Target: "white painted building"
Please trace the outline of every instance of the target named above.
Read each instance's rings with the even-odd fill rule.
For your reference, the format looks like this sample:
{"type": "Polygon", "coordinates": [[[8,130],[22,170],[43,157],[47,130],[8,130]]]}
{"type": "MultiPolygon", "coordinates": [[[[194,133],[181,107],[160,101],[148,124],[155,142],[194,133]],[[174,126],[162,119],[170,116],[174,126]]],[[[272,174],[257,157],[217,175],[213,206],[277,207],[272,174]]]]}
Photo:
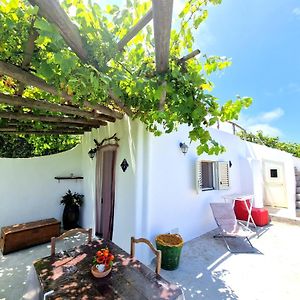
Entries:
{"type": "MultiPolygon", "coordinates": [[[[146,131],[142,123],[125,118],[84,135],[81,144],[69,151],[51,156],[25,159],[0,159],[0,188],[1,192],[0,227],[17,223],[53,217],[61,220],[63,208],[59,203],[61,197],[68,189],[84,194],[85,201],[81,211],[81,226],[91,227],[97,232],[102,225],[96,212],[96,189],[98,194],[99,208],[103,197],[101,186],[112,185],[112,193],[109,197],[114,198],[113,233],[113,241],[126,250],[130,248],[130,236],[145,237],[153,241],[157,234],[178,231],[186,242],[216,227],[208,203],[223,201],[223,196],[231,194],[255,194],[255,207],[262,207],[266,204],[287,208],[291,217],[295,217],[295,179],[294,166],[299,163],[290,154],[263,146],[243,141],[234,135],[215,129],[210,129],[212,137],[227,148],[227,152],[218,156],[196,155],[196,143],[188,144],[188,127],[182,126],[177,132],[159,137],[155,137],[146,131]],[[198,160],[214,162],[228,162],[229,184],[228,189],[209,189],[197,191],[196,165],[198,160]],[[99,142],[111,136],[117,133],[119,147],[114,150],[116,154],[115,169],[115,181],[106,183],[102,179],[112,174],[103,164],[102,157],[108,157],[104,152],[110,150],[106,147],[98,151],[98,158],[91,159],[88,155],[89,150],[95,147],[94,138],[99,142]],[[71,176],[83,176],[83,180],[55,180],[54,176],[71,176]],[[181,141],[189,145],[188,153],[184,156],[179,147],[181,141]],[[96,177],[96,168],[105,168],[105,175],[96,177]],[[124,172],[120,165],[124,159],[128,162],[128,169],[124,172]]],[[[203,184],[218,187],[217,183],[203,177],[203,184]]],[[[146,256],[143,261],[148,261],[146,256]]]]}

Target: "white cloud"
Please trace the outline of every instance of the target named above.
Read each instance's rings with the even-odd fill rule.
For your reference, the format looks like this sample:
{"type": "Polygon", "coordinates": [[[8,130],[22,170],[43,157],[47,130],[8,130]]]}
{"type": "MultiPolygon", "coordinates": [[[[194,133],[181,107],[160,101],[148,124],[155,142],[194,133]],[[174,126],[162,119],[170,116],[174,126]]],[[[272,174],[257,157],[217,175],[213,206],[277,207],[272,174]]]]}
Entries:
{"type": "Polygon", "coordinates": [[[280,129],[277,128],[277,127],[270,124],[271,122],[276,120],[280,118],[284,115],[284,112],[282,108],[276,108],[272,110],[267,112],[264,112],[259,115],[255,117],[249,117],[243,113],[241,113],[240,117],[237,123],[242,126],[242,127],[248,131],[255,133],[260,130],[265,134],[267,135],[274,136],[281,136],[283,135],[280,129]]]}
{"type": "Polygon", "coordinates": [[[262,115],[257,118],[264,122],[270,122],[279,118],[284,115],[284,113],[283,109],[279,108],[278,108],[271,111],[263,113],[262,115]]]}
{"type": "Polygon", "coordinates": [[[300,17],[300,7],[297,7],[293,9],[292,13],[297,16],[300,17]]]}
{"type": "MultiPolygon", "coordinates": [[[[279,95],[281,96],[284,94],[299,94],[300,92],[300,82],[289,82],[289,83],[276,89],[271,91],[269,90],[264,91],[265,96],[270,97],[275,97],[279,95]]],[[[300,16],[299,17],[300,19],[300,16]]]]}
{"type": "Polygon", "coordinates": [[[249,126],[247,129],[253,133],[256,133],[258,131],[262,131],[263,133],[263,134],[275,137],[280,136],[282,136],[282,132],[279,129],[268,124],[257,124],[255,125],[249,126]]]}
{"type": "Polygon", "coordinates": [[[195,45],[198,45],[200,49],[204,49],[204,50],[208,48],[208,46],[211,46],[215,44],[216,42],[216,38],[211,31],[207,23],[204,22],[199,26],[198,30],[195,35],[195,45]]]}
{"type": "Polygon", "coordinates": [[[299,93],[300,91],[300,83],[298,82],[290,82],[287,87],[287,91],[291,93],[299,93]]]}

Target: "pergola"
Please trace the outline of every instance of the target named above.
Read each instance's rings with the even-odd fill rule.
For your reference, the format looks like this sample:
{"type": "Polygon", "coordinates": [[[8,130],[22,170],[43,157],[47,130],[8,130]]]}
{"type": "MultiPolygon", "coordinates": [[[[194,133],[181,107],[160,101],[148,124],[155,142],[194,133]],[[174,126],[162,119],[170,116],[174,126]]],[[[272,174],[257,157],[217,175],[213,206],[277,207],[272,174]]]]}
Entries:
{"type": "MultiPolygon", "coordinates": [[[[132,115],[130,108],[125,106],[121,99],[111,90],[107,91],[114,108],[99,104],[92,104],[88,99],[84,100],[83,105],[74,104],[72,96],[59,90],[30,71],[30,63],[35,47],[35,41],[39,34],[32,28],[25,46],[22,64],[17,66],[4,61],[0,61],[0,74],[5,75],[17,80],[19,87],[14,95],[0,93],[0,103],[14,107],[9,111],[0,111],[0,118],[8,121],[5,126],[0,127],[0,132],[7,133],[61,134],[81,134],[92,129],[107,125],[107,122],[114,122],[118,119],[122,119],[125,113],[130,116],[132,115]],[[26,86],[36,87],[62,99],[61,103],[53,103],[43,99],[37,100],[24,97],[23,92],[26,86]],[[33,125],[35,120],[47,125],[47,127],[37,130],[33,125]],[[19,109],[27,107],[27,113],[19,109]],[[51,111],[51,115],[44,113],[51,111]],[[35,114],[31,113],[34,108],[35,114]]],[[[167,71],[169,67],[169,55],[173,0],[152,0],[152,7],[127,33],[117,44],[117,50],[122,51],[129,41],[144,27],[153,19],[155,50],[156,73],[161,74],[167,71]]],[[[81,61],[87,64],[92,64],[94,68],[98,68],[97,63],[93,63],[89,58],[84,41],[76,25],[71,20],[57,0],[28,0],[34,6],[38,6],[38,16],[42,17],[55,26],[66,43],[78,57],[81,61]]],[[[197,50],[178,60],[182,63],[198,54],[201,51],[197,50]]],[[[166,91],[161,95],[160,106],[165,103],[166,91]]]]}

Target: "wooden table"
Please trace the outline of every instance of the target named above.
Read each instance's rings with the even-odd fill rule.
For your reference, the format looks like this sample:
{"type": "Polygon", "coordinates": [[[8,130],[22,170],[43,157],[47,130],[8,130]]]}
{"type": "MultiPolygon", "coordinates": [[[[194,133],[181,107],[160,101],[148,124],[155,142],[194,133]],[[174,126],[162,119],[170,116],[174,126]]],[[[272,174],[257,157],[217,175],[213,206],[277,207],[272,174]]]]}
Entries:
{"type": "Polygon", "coordinates": [[[128,253],[123,250],[111,241],[97,240],[89,244],[74,248],[63,255],[49,256],[38,260],[33,264],[40,283],[43,294],[55,291],[46,298],[49,299],[126,299],[130,300],[155,299],[184,299],[181,289],[165,280],[136,259],[131,259],[128,253]],[[111,272],[107,277],[98,279],[91,274],[92,259],[95,255],[96,251],[107,246],[115,256],[114,264],[111,272]]]}

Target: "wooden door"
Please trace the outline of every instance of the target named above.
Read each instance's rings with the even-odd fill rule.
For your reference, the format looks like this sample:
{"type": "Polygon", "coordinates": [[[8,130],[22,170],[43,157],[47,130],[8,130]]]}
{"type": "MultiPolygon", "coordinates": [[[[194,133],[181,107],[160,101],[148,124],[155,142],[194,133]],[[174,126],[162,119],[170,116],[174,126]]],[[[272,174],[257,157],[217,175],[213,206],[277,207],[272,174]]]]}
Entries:
{"type": "Polygon", "coordinates": [[[106,145],[108,146],[103,146],[97,154],[97,158],[96,169],[96,235],[111,240],[113,235],[114,212],[115,198],[115,167],[117,148],[111,146],[117,146],[115,145],[106,145]]]}
{"type": "Polygon", "coordinates": [[[284,173],[284,167],[283,163],[279,162],[271,161],[264,161],[263,165],[264,179],[264,204],[269,205],[275,207],[288,207],[288,202],[286,194],[286,187],[284,173]]]}

